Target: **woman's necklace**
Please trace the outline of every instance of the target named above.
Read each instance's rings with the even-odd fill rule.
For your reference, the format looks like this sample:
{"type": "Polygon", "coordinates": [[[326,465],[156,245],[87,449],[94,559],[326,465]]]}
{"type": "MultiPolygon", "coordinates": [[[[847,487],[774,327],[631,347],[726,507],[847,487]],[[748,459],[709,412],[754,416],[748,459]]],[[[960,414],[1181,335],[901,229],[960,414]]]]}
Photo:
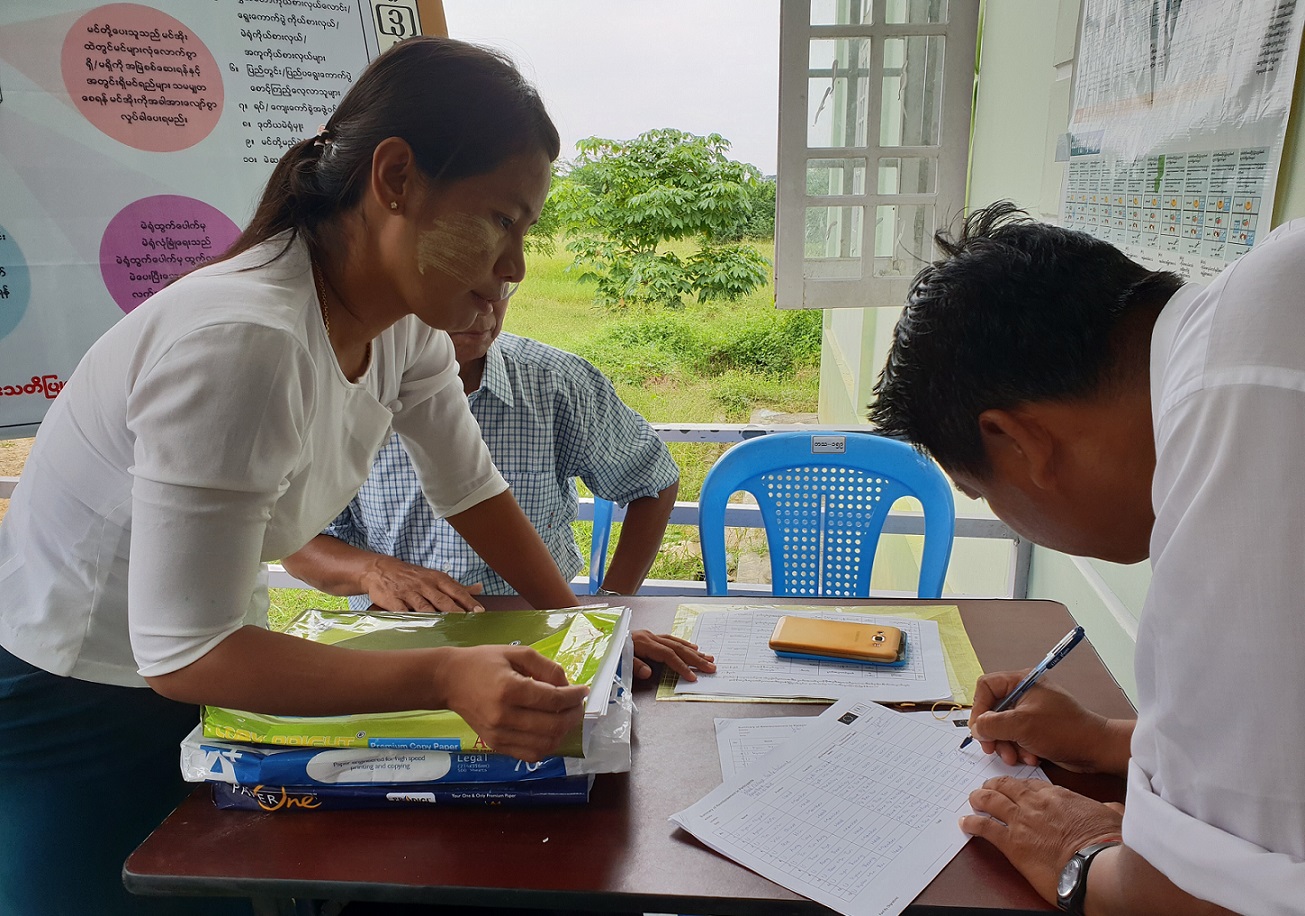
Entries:
{"type": "Polygon", "coordinates": [[[325,329],[329,342],[330,336],[330,323],[328,303],[324,280],[321,270],[314,262],[312,267],[319,297],[319,303],[325,329]]]}
{"type": "MultiPolygon", "coordinates": [[[[315,261],[311,264],[319,299],[320,309],[323,320],[324,327],[329,343],[331,327],[327,293],[323,273],[315,261]]],[[[362,369],[364,370],[369,366],[371,354],[371,341],[369,340],[366,345],[363,358],[362,369]]]]}

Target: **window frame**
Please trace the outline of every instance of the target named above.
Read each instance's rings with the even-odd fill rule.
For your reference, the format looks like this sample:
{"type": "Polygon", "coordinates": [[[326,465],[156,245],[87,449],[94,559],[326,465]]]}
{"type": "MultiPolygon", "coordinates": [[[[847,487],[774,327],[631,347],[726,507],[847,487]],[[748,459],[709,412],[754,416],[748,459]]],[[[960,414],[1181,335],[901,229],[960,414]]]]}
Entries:
{"type": "MultiPolygon", "coordinates": [[[[776,303],[779,308],[836,308],[901,307],[917,270],[935,256],[932,234],[964,210],[974,84],[979,4],[970,0],[949,0],[945,23],[886,23],[886,12],[912,0],[863,0],[872,15],[869,24],[811,25],[812,0],[781,0],[780,77],[776,244],[776,303]],[[937,145],[887,145],[883,143],[882,89],[886,74],[883,49],[889,40],[932,35],[944,36],[937,145]],[[810,146],[808,136],[809,91],[813,78],[833,76],[829,67],[813,67],[810,62],[811,42],[846,38],[867,40],[870,50],[865,109],[865,144],[850,146],[810,146]],[[806,258],[807,209],[820,207],[848,208],[849,228],[860,211],[859,253],[846,258],[806,258]],[[910,252],[893,243],[894,254],[879,255],[876,219],[881,207],[924,207],[933,219],[925,224],[924,252],[910,252]],[[808,187],[808,165],[812,160],[864,160],[865,168],[860,191],[843,194],[810,194],[808,187]],[[923,159],[935,162],[933,192],[887,193],[880,191],[880,163],[889,159],[923,159]],[[810,276],[814,273],[836,274],[840,269],[855,276],[810,276]]],[[[833,108],[839,105],[837,88],[831,85],[833,108]]],[[[860,0],[834,0],[840,7],[860,0]]]]}

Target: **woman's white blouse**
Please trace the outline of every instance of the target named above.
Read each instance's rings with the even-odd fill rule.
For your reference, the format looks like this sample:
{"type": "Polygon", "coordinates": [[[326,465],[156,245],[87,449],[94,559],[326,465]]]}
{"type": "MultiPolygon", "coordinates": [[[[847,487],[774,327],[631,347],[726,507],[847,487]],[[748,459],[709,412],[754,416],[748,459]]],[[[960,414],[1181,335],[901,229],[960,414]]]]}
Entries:
{"type": "Polygon", "coordinates": [[[405,440],[429,500],[441,515],[453,515],[505,490],[468,408],[449,337],[407,316],[373,341],[371,363],[356,384],[344,378],[325,334],[306,247],[279,240],[189,275],[161,291],[110,329],[86,354],[43,422],[0,529],[0,645],[27,662],[60,675],[130,687],[188,665],[246,623],[266,624],[266,562],[284,558],[318,534],[353,497],[392,426],[405,440]]]}

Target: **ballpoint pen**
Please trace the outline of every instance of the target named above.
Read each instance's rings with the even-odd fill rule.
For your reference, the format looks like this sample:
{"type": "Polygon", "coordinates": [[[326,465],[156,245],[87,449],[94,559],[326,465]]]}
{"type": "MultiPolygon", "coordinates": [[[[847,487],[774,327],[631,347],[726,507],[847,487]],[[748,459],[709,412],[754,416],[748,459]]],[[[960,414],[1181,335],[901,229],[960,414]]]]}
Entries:
{"type": "MultiPolygon", "coordinates": [[[[1061,661],[1084,637],[1084,629],[1080,626],[1076,626],[1050,650],[1050,651],[1017,685],[992,711],[997,712],[1004,711],[1012,706],[1048,671],[1061,661]]],[[[971,734],[965,738],[960,745],[962,749],[968,746],[974,738],[971,734]]]]}

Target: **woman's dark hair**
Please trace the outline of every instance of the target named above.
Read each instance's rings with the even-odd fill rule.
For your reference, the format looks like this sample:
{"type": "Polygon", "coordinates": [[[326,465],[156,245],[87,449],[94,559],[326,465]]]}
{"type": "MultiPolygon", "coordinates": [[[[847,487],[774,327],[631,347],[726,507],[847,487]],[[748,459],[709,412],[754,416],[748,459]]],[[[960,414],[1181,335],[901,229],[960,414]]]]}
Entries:
{"type": "Polygon", "coordinates": [[[231,258],[285,231],[304,238],[312,251],[320,247],[320,229],[327,220],[357,203],[366,187],[376,146],[389,137],[402,138],[412,149],[419,167],[433,183],[447,183],[492,171],[513,156],[538,150],[555,160],[561,148],[558,133],[534,87],[525,80],[509,59],[491,50],[445,38],[412,37],[384,52],[363,71],[318,136],[306,138],[286,150],[268,181],[252,220],[221,259],[231,258]]]}
{"type": "Polygon", "coordinates": [[[957,238],[941,230],[934,238],[946,257],[925,267],[914,279],[886,364],[877,382],[869,417],[883,434],[910,441],[928,452],[944,469],[985,477],[990,468],[979,433],[978,416],[987,409],[1009,409],[1024,403],[1073,400],[1105,391],[1113,384],[1130,382],[1146,370],[1153,316],[1183,283],[1179,275],[1146,269],[1109,244],[1087,234],[1033,221],[1007,200],[969,214],[957,238]]]}

